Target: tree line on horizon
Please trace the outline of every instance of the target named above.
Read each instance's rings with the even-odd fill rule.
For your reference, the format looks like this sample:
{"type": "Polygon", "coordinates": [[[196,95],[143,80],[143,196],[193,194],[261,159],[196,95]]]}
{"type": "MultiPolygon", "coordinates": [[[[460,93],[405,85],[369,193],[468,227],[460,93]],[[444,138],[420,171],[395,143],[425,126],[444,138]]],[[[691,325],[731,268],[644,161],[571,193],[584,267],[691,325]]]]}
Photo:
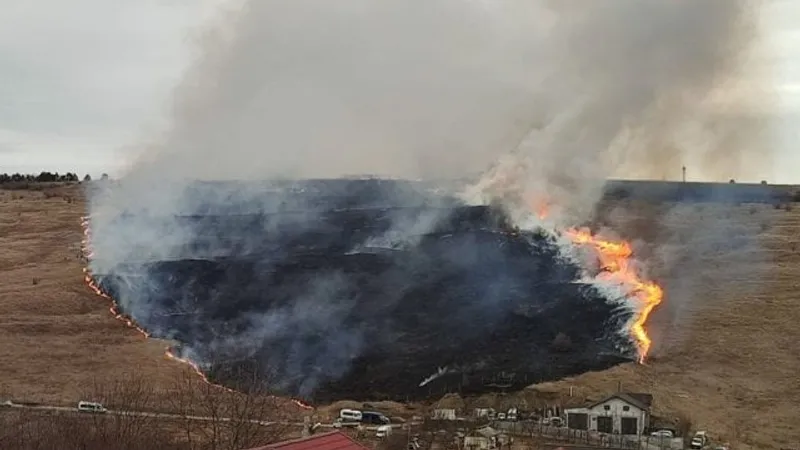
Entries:
{"type": "MultiPolygon", "coordinates": [[[[72,172],[63,173],[44,171],[38,174],[4,173],[0,173],[0,184],[17,183],[44,183],[67,182],[77,182],[81,181],[77,174],[72,172]]],[[[92,177],[88,174],[83,177],[82,181],[87,182],[91,181],[92,177]]],[[[104,173],[101,177],[101,181],[108,179],[108,175],[104,173]]]]}

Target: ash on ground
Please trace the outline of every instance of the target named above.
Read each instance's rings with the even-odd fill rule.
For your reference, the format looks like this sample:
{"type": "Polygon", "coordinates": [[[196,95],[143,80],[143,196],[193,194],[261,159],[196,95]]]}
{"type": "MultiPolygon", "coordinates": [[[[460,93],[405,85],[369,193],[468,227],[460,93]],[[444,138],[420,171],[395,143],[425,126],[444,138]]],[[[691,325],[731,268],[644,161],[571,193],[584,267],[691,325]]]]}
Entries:
{"type": "Polygon", "coordinates": [[[180,341],[180,353],[196,362],[217,382],[240,389],[255,376],[274,391],[320,403],[343,399],[408,401],[440,396],[447,392],[477,393],[520,388],[534,383],[604,368],[635,358],[635,348],[621,330],[632,313],[617,302],[605,300],[593,287],[577,282],[581,271],[560,253],[552,237],[542,230],[520,231],[511,226],[500,208],[466,205],[413,183],[379,180],[308,181],[265,189],[262,197],[224,195],[223,191],[240,192],[228,185],[204,183],[188,187],[173,215],[129,211],[93,229],[94,275],[100,286],[117,300],[126,313],[155,335],[180,341]],[[170,231],[160,239],[148,238],[170,231]]]}

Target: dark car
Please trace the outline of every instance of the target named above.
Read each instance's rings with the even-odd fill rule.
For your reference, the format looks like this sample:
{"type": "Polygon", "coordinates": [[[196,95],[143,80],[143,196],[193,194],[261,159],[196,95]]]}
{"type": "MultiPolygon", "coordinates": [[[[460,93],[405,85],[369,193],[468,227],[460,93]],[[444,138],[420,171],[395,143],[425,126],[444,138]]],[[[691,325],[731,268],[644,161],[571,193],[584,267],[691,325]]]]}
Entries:
{"type": "Polygon", "coordinates": [[[361,422],[364,424],[385,425],[390,424],[390,419],[381,413],[364,411],[366,412],[362,412],[362,418],[361,422]]]}

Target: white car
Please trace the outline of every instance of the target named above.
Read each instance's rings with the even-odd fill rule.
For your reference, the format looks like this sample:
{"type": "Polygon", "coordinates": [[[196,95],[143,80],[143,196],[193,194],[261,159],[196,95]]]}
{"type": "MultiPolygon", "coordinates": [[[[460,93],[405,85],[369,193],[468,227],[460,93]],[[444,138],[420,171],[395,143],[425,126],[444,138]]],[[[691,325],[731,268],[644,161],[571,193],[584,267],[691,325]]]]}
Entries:
{"type": "Polygon", "coordinates": [[[335,428],[360,428],[362,423],[355,421],[343,420],[341,417],[334,420],[332,426],[335,428]]]}
{"type": "Polygon", "coordinates": [[[77,406],[78,411],[86,412],[101,413],[106,413],[107,410],[102,404],[94,402],[80,401],[77,406]]]}
{"type": "Polygon", "coordinates": [[[658,430],[651,433],[651,437],[656,437],[664,439],[669,438],[669,439],[674,438],[674,434],[673,431],[669,430],[661,429],[663,430],[658,430]]]}
{"type": "Polygon", "coordinates": [[[704,448],[707,444],[707,438],[706,433],[701,431],[696,433],[692,439],[690,443],[690,449],[700,449],[704,448]]]}
{"type": "Polygon", "coordinates": [[[551,418],[546,418],[542,419],[542,424],[546,426],[558,427],[562,427],[563,425],[563,420],[559,417],[549,417],[551,418]]]}

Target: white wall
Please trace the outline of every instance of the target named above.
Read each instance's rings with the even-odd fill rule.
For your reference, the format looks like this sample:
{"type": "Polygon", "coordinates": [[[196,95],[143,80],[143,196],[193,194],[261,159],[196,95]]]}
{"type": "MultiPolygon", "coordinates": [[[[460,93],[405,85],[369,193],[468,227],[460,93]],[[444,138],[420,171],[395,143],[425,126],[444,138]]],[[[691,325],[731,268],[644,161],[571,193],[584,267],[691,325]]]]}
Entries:
{"type": "Polygon", "coordinates": [[[597,417],[602,417],[611,416],[613,419],[613,432],[621,432],[621,422],[623,417],[637,418],[638,434],[643,434],[648,418],[647,412],[627,403],[622,400],[617,398],[613,398],[606,402],[597,405],[592,408],[577,408],[564,410],[566,414],[575,413],[581,413],[588,414],[588,423],[590,431],[597,431],[597,417]],[[624,411],[625,406],[629,407],[629,411],[624,411]],[[608,406],[610,410],[605,410],[604,406],[608,406]]]}
{"type": "Polygon", "coordinates": [[[456,415],[456,409],[435,409],[433,412],[433,420],[456,420],[457,416],[456,415]]]}
{"type": "Polygon", "coordinates": [[[493,447],[491,444],[490,439],[483,437],[472,436],[468,436],[464,438],[464,448],[467,450],[487,450],[493,447]]]}

